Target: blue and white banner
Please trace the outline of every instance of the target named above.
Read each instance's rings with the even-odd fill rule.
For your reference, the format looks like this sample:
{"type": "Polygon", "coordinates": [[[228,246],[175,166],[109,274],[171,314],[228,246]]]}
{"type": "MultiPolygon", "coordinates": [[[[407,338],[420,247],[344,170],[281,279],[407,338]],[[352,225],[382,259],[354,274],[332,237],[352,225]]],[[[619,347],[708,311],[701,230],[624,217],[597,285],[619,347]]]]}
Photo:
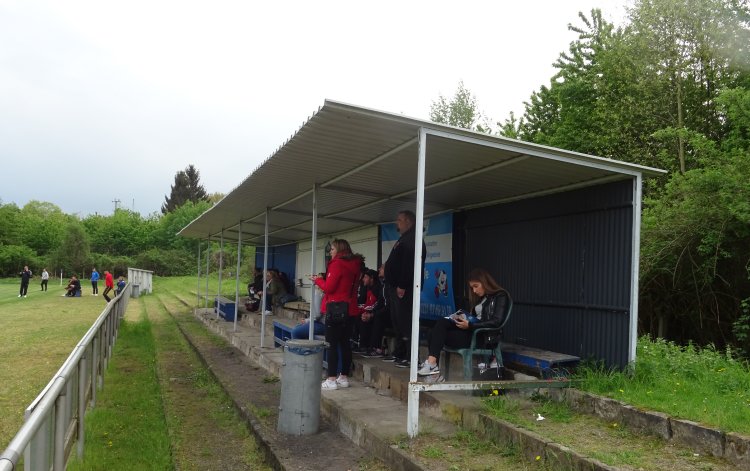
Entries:
{"type": "MultiPolygon", "coordinates": [[[[456,311],[452,285],[452,231],[453,225],[452,212],[440,215],[424,220],[424,241],[427,251],[425,261],[425,268],[423,288],[421,295],[421,309],[420,317],[424,319],[435,319],[449,315],[456,311]]],[[[394,224],[381,225],[381,246],[383,259],[386,260],[393,246],[400,236],[394,224]]]]}

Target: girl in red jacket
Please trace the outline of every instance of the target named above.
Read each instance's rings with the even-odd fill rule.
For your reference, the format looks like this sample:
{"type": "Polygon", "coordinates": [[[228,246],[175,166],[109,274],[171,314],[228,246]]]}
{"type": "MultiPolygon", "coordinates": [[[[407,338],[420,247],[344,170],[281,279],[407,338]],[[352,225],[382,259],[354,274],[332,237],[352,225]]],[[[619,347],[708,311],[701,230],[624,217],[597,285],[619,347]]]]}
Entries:
{"type": "Polygon", "coordinates": [[[321,305],[322,314],[325,319],[326,305],[331,302],[347,301],[349,315],[345,322],[333,325],[326,322],[326,341],[329,345],[327,353],[328,377],[321,385],[324,390],[349,387],[348,376],[352,360],[350,339],[353,325],[358,314],[357,300],[356,298],[362,263],[362,259],[352,253],[349,243],[342,239],[336,239],[331,244],[331,260],[328,265],[325,278],[314,275],[309,278],[325,293],[321,305]],[[339,372],[338,365],[339,361],[338,354],[339,347],[341,351],[341,367],[339,372]]]}

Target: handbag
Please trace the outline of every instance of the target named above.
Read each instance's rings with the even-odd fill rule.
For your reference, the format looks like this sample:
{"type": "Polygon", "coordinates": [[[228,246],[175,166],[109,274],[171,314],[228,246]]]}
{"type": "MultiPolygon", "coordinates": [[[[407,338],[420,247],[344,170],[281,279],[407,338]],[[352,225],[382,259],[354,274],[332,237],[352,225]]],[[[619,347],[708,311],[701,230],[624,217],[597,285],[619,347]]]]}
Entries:
{"type": "Polygon", "coordinates": [[[325,324],[330,326],[335,325],[340,325],[344,323],[348,317],[349,303],[345,301],[337,301],[335,302],[328,302],[326,305],[325,324]]]}

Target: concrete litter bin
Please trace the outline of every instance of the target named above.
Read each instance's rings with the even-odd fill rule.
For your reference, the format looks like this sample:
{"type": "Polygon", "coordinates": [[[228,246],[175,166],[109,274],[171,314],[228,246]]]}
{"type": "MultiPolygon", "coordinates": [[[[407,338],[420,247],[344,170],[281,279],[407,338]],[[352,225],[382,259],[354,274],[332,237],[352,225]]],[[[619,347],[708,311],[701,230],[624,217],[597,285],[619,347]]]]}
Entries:
{"type": "Polygon", "coordinates": [[[140,293],[140,288],[139,284],[133,284],[131,288],[131,297],[134,298],[138,298],[140,293]]]}
{"type": "Polygon", "coordinates": [[[316,340],[299,340],[288,340],[285,346],[281,374],[281,381],[282,385],[277,430],[281,433],[299,436],[313,434],[319,430],[321,386],[322,365],[325,342],[316,340]]]}

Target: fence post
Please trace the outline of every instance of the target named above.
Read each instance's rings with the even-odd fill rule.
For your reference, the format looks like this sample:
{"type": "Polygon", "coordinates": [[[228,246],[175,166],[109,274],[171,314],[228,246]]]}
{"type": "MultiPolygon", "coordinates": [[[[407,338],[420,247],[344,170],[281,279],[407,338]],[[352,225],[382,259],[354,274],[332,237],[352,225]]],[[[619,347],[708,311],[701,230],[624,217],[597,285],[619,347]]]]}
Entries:
{"type": "Polygon", "coordinates": [[[78,413],[77,448],[77,454],[79,459],[83,458],[84,446],[84,440],[85,436],[84,429],[84,421],[86,409],[86,397],[87,363],[86,352],[79,361],[78,373],[79,375],[78,400],[78,413]]]}
{"type": "Polygon", "coordinates": [[[55,471],[64,471],[65,467],[65,444],[64,444],[66,425],[65,420],[65,404],[66,400],[65,395],[65,387],[63,389],[56,399],[55,404],[54,450],[53,469],[55,471]]]}

